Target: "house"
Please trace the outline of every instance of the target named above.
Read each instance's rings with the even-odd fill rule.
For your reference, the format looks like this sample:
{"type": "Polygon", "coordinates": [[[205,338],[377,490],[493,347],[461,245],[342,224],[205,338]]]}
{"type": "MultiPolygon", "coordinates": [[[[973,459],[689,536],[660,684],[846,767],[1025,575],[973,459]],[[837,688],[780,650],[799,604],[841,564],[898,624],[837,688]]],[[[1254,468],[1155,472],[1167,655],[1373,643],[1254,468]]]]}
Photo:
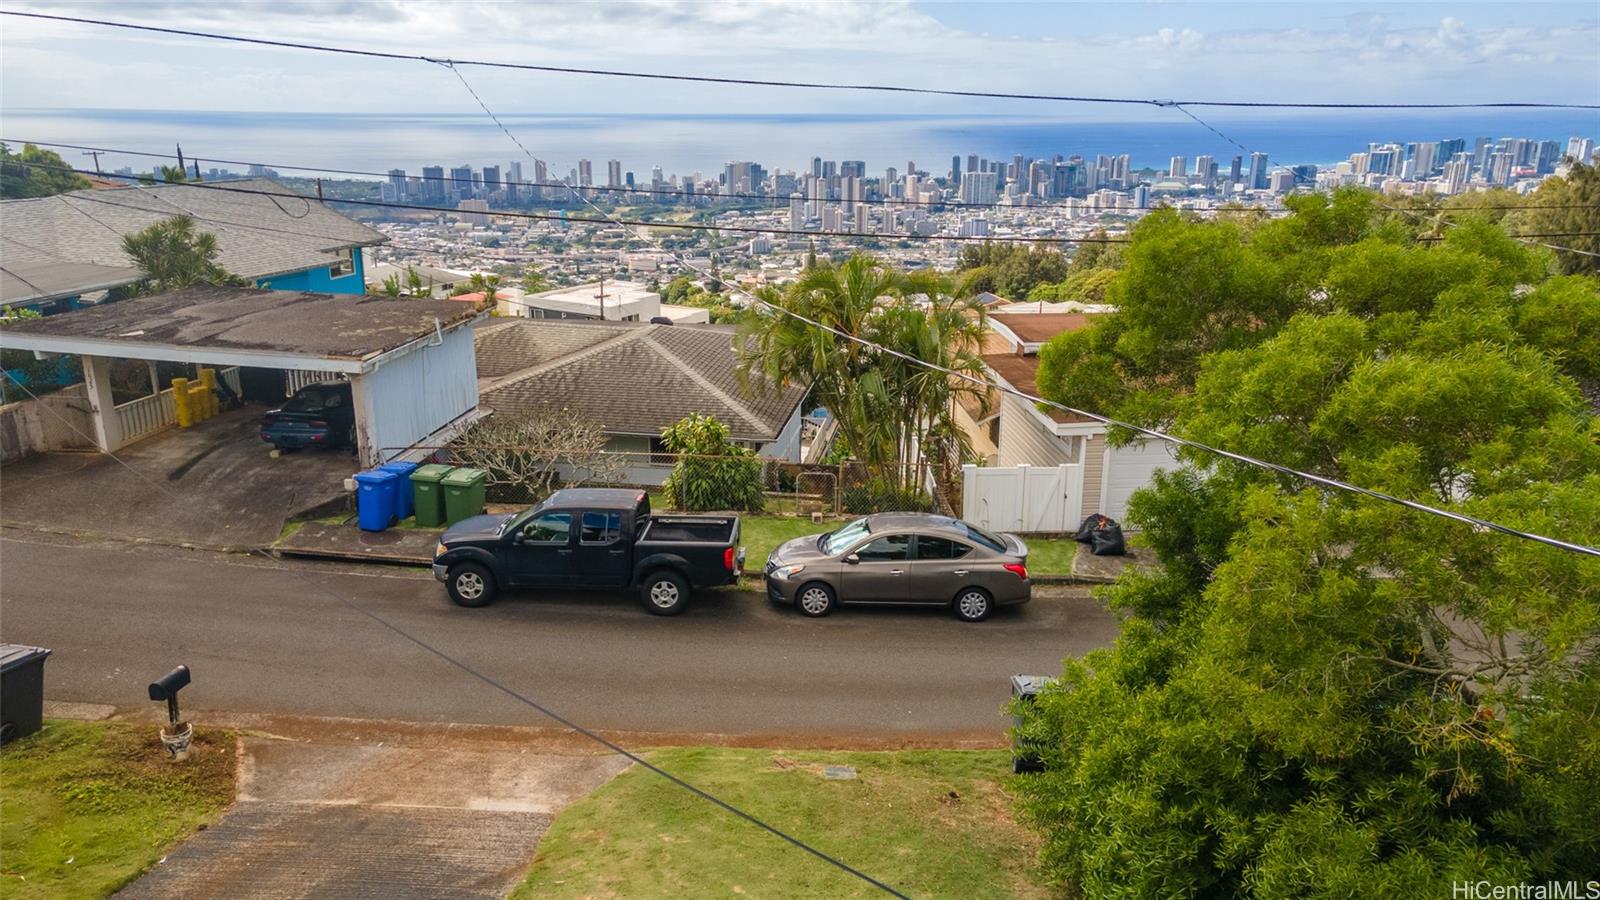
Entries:
{"type": "Polygon", "coordinates": [[[142,274],[122,250],[122,239],[159,222],[185,215],[195,220],[197,229],[215,235],[218,247],[217,264],[261,288],[341,294],[364,294],[362,248],[387,241],[385,235],[269,179],[257,178],[217,184],[158,184],[82,190],[47,197],[9,200],[0,203],[0,306],[29,308],[50,315],[97,301],[108,290],[137,282],[142,274]]]}
{"type": "Polygon", "coordinates": [[[500,304],[500,315],[534,319],[629,321],[647,321],[661,314],[661,299],[658,293],[641,284],[603,279],[594,282],[529,294],[500,304]]]}
{"type": "MultiPolygon", "coordinates": [[[[330,380],[350,381],[359,459],[368,466],[439,444],[477,416],[478,390],[472,323],[483,315],[467,305],[427,299],[398,302],[325,293],[271,291],[249,288],[204,286],[110,303],[8,325],[3,334],[5,348],[82,357],[84,382],[76,387],[96,445],[109,453],[170,426],[176,421],[173,391],[160,383],[155,364],[165,362],[210,367],[242,398],[275,405],[300,384],[330,380]],[[141,398],[117,404],[110,382],[113,359],[146,361],[155,390],[141,398]]],[[[253,427],[235,438],[260,445],[253,427]]]]}
{"type": "MultiPolygon", "coordinates": [[[[985,465],[1000,468],[1024,466],[1032,468],[1073,467],[1071,477],[1080,480],[1071,508],[1062,511],[1061,520],[1074,527],[1083,517],[1099,512],[1120,520],[1126,515],[1128,496],[1148,482],[1155,470],[1176,467],[1169,445],[1156,440],[1112,448],[1106,441],[1107,426],[1092,418],[1030,402],[1010,393],[998,392],[986,411],[975,400],[959,403],[954,416],[985,465]]],[[[1039,350],[1054,336],[1088,327],[1093,317],[1074,312],[1005,312],[988,316],[990,332],[984,339],[983,361],[993,382],[1038,397],[1039,350]]],[[[1015,529],[1015,521],[982,521],[984,514],[968,510],[977,522],[1015,529]]]]}
{"type": "Polygon", "coordinates": [[[428,295],[436,299],[447,299],[456,285],[470,281],[470,273],[426,265],[379,262],[366,267],[364,275],[365,284],[369,292],[376,294],[382,292],[385,281],[391,277],[397,278],[401,287],[409,289],[408,280],[409,272],[415,271],[428,295]]]}
{"type": "Polygon", "coordinates": [[[563,409],[598,424],[608,437],[607,449],[640,454],[628,473],[631,483],[657,484],[670,472],[670,460],[649,457],[662,452],[661,430],[694,413],[713,416],[729,428],[731,439],[767,457],[793,461],[801,459],[802,401],[805,391],[796,385],[783,390],[747,390],[739,375],[733,328],[591,321],[513,320],[498,322],[476,330],[476,349],[481,405],[498,415],[529,413],[544,409],[563,409]]]}

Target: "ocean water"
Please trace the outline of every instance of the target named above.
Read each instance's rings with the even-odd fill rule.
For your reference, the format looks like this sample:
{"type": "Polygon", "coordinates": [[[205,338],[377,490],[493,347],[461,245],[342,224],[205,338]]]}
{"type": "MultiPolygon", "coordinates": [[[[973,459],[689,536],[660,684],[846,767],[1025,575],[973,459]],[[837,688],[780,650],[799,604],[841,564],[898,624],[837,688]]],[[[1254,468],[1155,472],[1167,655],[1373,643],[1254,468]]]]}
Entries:
{"type": "MultiPolygon", "coordinates": [[[[992,159],[1129,153],[1135,166],[1166,167],[1173,155],[1212,155],[1225,168],[1233,156],[1265,151],[1276,164],[1333,163],[1374,143],[1485,137],[1523,137],[1564,142],[1574,134],[1600,139],[1600,112],[1583,110],[1363,112],[1295,112],[1247,115],[1196,110],[1229,139],[1218,136],[1176,110],[1150,109],[1116,122],[1035,116],[773,114],[769,115],[667,114],[554,115],[501,113],[506,125],[535,155],[550,162],[553,176],[565,175],[581,157],[594,161],[597,180],[603,180],[606,160],[618,159],[642,181],[657,164],[668,174],[717,173],[726,160],[754,160],[769,168],[809,170],[811,157],[864,160],[873,176],[892,166],[903,172],[909,161],[934,174],[946,173],[951,156],[975,153],[992,159]]],[[[179,144],[188,158],[264,163],[268,165],[382,171],[401,167],[416,176],[423,165],[500,164],[522,159],[525,177],[532,178],[532,166],[495,124],[482,115],[75,109],[0,109],[0,137],[9,142],[50,141],[173,154],[179,144]]],[[[112,154],[101,157],[102,167],[148,169],[151,159],[112,154]]],[[[63,151],[63,158],[93,165],[75,151],[63,151]]]]}

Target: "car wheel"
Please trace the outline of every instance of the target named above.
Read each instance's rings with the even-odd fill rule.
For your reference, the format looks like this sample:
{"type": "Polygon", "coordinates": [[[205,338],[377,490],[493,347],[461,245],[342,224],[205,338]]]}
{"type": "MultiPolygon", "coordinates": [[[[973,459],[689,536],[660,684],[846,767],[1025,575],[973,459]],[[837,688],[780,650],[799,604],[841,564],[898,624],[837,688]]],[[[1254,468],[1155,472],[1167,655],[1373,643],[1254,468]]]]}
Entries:
{"type": "Polygon", "coordinates": [[[463,607],[476,608],[489,605],[495,599],[496,587],[492,573],[481,564],[468,562],[459,564],[448,571],[446,584],[448,593],[453,602],[463,607]]]}
{"type": "Polygon", "coordinates": [[[953,602],[953,607],[957,617],[965,621],[974,622],[982,621],[987,618],[993,610],[993,601],[988,593],[978,588],[966,588],[959,592],[953,602]]]}
{"type": "Polygon", "coordinates": [[[833,590],[825,584],[818,582],[813,582],[802,587],[797,593],[795,599],[795,606],[805,615],[811,617],[820,617],[828,615],[832,610],[835,604],[835,596],[833,590]]]}
{"type": "Polygon", "coordinates": [[[679,614],[686,608],[690,593],[690,587],[687,581],[678,573],[668,570],[660,570],[647,576],[641,584],[641,596],[647,610],[653,614],[667,616],[679,614]]]}

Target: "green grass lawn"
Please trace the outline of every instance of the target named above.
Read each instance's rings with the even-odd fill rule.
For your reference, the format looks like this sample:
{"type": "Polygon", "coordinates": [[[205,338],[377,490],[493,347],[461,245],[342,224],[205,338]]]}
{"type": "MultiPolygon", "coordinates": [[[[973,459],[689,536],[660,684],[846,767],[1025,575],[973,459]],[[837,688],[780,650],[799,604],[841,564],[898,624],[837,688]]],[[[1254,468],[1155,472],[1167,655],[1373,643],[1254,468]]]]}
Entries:
{"type": "Polygon", "coordinates": [[[192,757],[180,764],[167,761],[154,725],[46,721],[44,730],[0,748],[0,894],[8,898],[102,897],[123,887],[196,829],[215,820],[234,797],[234,741],[231,733],[197,729],[192,757]]]}
{"type": "MultiPolygon", "coordinates": [[[[1009,755],[999,751],[818,752],[693,747],[651,751],[650,761],[913,897],[1024,898],[1049,896],[1036,868],[1038,840],[1014,820],[1001,780],[1009,774],[1009,755]],[[822,765],[854,765],[857,779],[825,780],[822,765]]],[[[531,872],[512,898],[709,897],[867,897],[879,894],[874,888],[637,766],[561,813],[541,843],[531,872]]]]}

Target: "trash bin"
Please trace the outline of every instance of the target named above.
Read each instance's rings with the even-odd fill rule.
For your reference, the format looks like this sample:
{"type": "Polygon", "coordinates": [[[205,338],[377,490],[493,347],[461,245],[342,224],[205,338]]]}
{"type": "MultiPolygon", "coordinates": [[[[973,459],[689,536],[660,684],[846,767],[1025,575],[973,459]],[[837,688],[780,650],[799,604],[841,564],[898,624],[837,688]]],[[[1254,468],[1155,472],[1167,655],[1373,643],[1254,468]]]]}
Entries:
{"type": "Polygon", "coordinates": [[[358,485],[358,520],[360,528],[367,531],[382,531],[389,527],[395,515],[395,486],[400,476],[395,472],[376,469],[357,473],[354,478],[358,485]]]}
{"type": "Polygon", "coordinates": [[[414,499],[409,477],[418,467],[417,463],[397,460],[384,463],[376,467],[380,471],[391,471],[397,475],[393,488],[395,496],[395,512],[398,519],[410,518],[414,513],[414,499]]]}
{"type": "Polygon", "coordinates": [[[439,464],[427,464],[419,467],[409,475],[409,479],[413,497],[415,525],[438,528],[446,524],[444,494],[440,481],[453,470],[450,466],[439,464]]]}
{"type": "MultiPolygon", "coordinates": [[[[1045,767],[1040,755],[1040,744],[1037,740],[1024,737],[1021,732],[1024,720],[1020,713],[1013,713],[1012,749],[1013,753],[1012,768],[1015,774],[1044,771],[1045,767]]],[[[1039,693],[1056,679],[1047,676],[1014,675],[1010,678],[1012,698],[1025,704],[1031,704],[1039,693]]]]}
{"type": "Polygon", "coordinates": [[[0,644],[0,744],[37,732],[42,725],[43,681],[44,661],[52,652],[43,648],[14,644],[0,644]]]}
{"type": "Polygon", "coordinates": [[[477,469],[457,468],[440,480],[444,491],[447,524],[453,524],[467,518],[481,514],[484,509],[486,472],[477,469]]]}

